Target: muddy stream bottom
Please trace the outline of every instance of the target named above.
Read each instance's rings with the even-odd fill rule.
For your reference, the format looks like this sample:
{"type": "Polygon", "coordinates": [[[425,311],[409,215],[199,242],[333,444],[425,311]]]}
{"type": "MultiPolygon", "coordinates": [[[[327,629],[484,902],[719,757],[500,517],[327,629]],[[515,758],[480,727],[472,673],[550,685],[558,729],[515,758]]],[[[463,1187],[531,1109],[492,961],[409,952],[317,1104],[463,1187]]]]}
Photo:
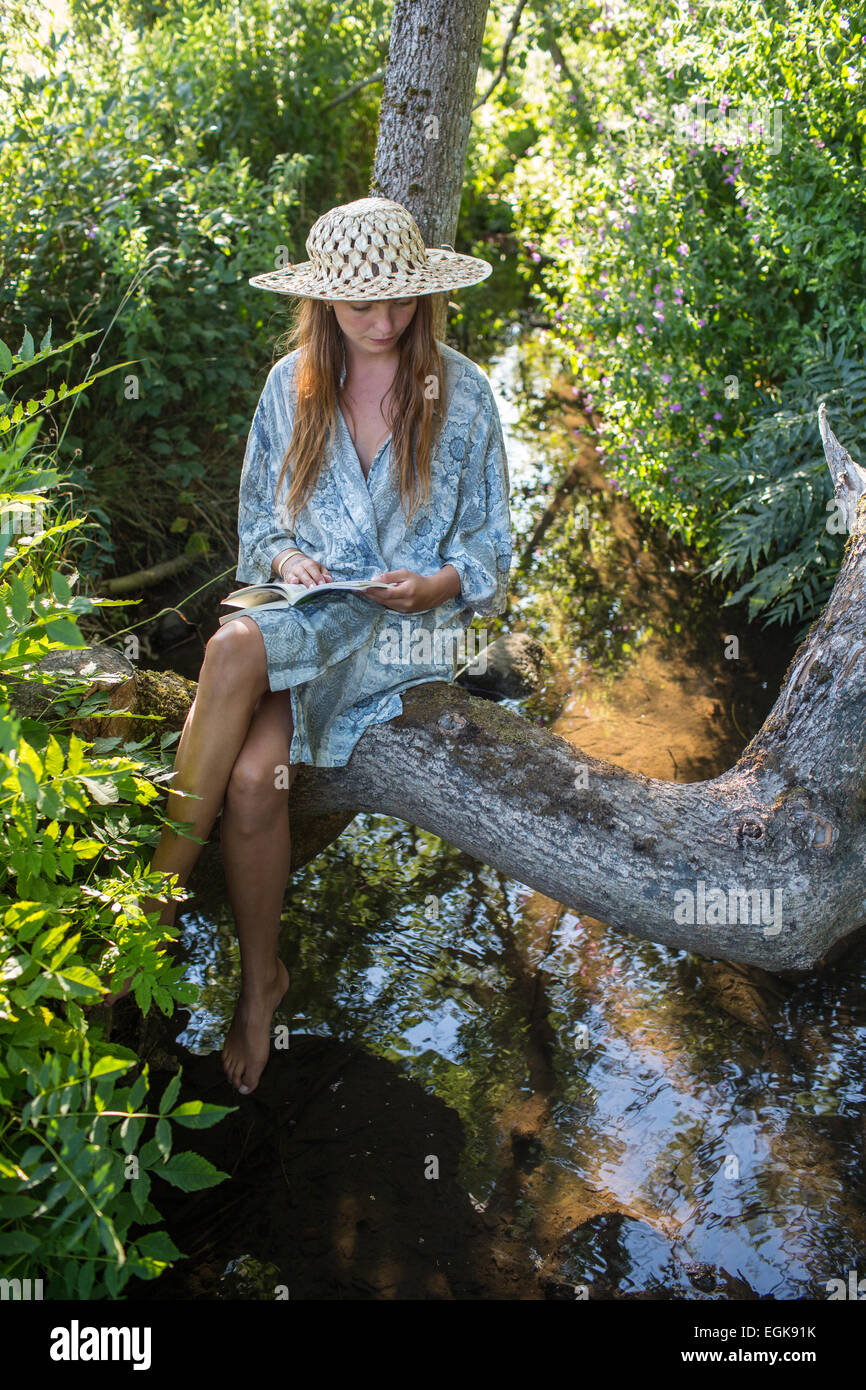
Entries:
{"type": "MultiPolygon", "coordinates": [[[[131,1284],[129,1297],[164,1299],[571,1299],[584,1287],[594,1299],[825,1299],[827,1281],[866,1267],[864,1207],[866,952],[862,945],[814,979],[785,980],[637,940],[536,894],[417,827],[365,814],[319,857],[294,875],[285,900],[281,944],[293,985],[276,1017],[273,1055],[257,1092],[240,1099],[223,1080],[218,1052],[238,994],[239,961],[215,834],[199,860],[180,922],[188,977],[200,987],[198,1004],[167,1027],[117,1006],[117,1035],[135,1042],[163,1081],[183,1063],[184,1095],[238,1107],[216,1128],[188,1133],[188,1142],[231,1176],[218,1187],[185,1195],[164,1187],[153,1198],[185,1259],[153,1284],[131,1284]]],[[[788,639],[749,626],[700,579],[694,559],[666,537],[644,527],[600,471],[574,391],[541,336],[516,342],[488,367],[501,407],[512,471],[515,533],[527,542],[502,631],[527,631],[547,645],[554,665],[542,691],[506,705],[596,756],[653,777],[695,782],[729,768],[768,712],[793,649],[788,639]]]]}

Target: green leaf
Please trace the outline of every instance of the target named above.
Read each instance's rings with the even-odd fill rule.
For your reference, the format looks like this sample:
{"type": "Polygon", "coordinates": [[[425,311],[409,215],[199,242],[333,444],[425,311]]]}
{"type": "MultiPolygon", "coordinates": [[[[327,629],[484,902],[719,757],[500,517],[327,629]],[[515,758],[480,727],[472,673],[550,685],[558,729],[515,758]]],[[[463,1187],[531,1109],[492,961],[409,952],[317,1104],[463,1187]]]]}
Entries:
{"type": "Polygon", "coordinates": [[[87,1301],[90,1297],[96,1275],[96,1265],[91,1261],[85,1261],[79,1269],[76,1287],[77,1296],[80,1301],[87,1301]]]}
{"type": "Polygon", "coordinates": [[[151,1188],[151,1179],[149,1173],[142,1169],[138,1177],[130,1182],[131,1193],[140,1216],[144,1215],[146,1209],[151,1188]]]}
{"type": "Polygon", "coordinates": [[[45,629],[47,635],[54,641],[76,648],[84,647],[85,643],[77,626],[72,620],[65,618],[57,618],[46,622],[45,629]]]}
{"type": "Polygon", "coordinates": [[[30,591],[17,576],[12,581],[10,588],[10,604],[13,616],[19,624],[24,624],[27,620],[30,609],[30,591]]]}
{"type": "Polygon", "coordinates": [[[157,1171],[159,1171],[157,1164],[161,1162],[160,1157],[159,1149],[155,1139],[149,1139],[139,1152],[139,1160],[142,1167],[147,1168],[153,1168],[157,1171]]]}
{"type": "Polygon", "coordinates": [[[192,1100],[184,1103],[171,1112],[170,1118],[173,1122],[192,1129],[202,1129],[211,1127],[221,1121],[225,1115],[232,1113],[238,1107],[225,1107],[211,1104],[198,1100],[192,1100]]]}
{"type": "Polygon", "coordinates": [[[101,992],[100,988],[101,982],[94,972],[84,966],[73,966],[55,971],[56,978],[64,992],[71,993],[74,998],[83,998],[101,992]]]}
{"type": "Polygon", "coordinates": [[[112,1075],[119,1075],[128,1070],[131,1064],[129,1060],[109,1055],[100,1057],[91,1070],[90,1075],[92,1079],[112,1075]]]}
{"type": "Polygon", "coordinates": [[[180,1252],[166,1232],[160,1231],[145,1234],[135,1242],[134,1251],[139,1257],[145,1252],[149,1258],[167,1262],[183,1257],[180,1252]]]}
{"type": "Polygon", "coordinates": [[[164,1092],[159,1105],[159,1114],[164,1115],[169,1111],[176,1100],[180,1090],[181,1080],[180,1074],[176,1074],[170,1080],[164,1092]]]}
{"type": "Polygon", "coordinates": [[[138,1110],[147,1092],[148,1084],[147,1072],[146,1068],[139,1077],[135,1081],[129,1093],[129,1105],[133,1111],[138,1110]]]}
{"type": "Polygon", "coordinates": [[[98,1219],[99,1236],[106,1253],[114,1256],[119,1266],[124,1263],[126,1258],[124,1249],[115,1229],[113,1221],[101,1215],[98,1219]]]}
{"type": "Polygon", "coordinates": [[[101,841],[91,838],[82,838],[74,841],[74,852],[77,859],[86,859],[93,858],[101,852],[104,847],[101,841]]]}
{"type": "Polygon", "coordinates": [[[72,598],[72,590],[67,580],[63,574],[58,571],[52,571],[51,577],[52,591],[59,604],[65,604],[72,598]]]}
{"type": "Polygon", "coordinates": [[[44,767],[47,774],[53,777],[57,776],[62,772],[65,760],[62,748],[55,737],[51,733],[44,755],[44,767]]]}
{"type": "Polygon", "coordinates": [[[225,1179],[229,1175],[217,1169],[204,1156],[189,1151],[175,1154],[164,1166],[154,1169],[158,1176],[183,1191],[188,1192],[196,1191],[213,1186],[225,1179]]]}
{"type": "Polygon", "coordinates": [[[152,982],[150,978],[146,977],[139,977],[136,981],[133,992],[135,1001],[144,1016],[148,1014],[150,1008],[152,997],[152,982]]]}
{"type": "Polygon", "coordinates": [[[149,1232],[140,1238],[129,1251],[129,1268],[139,1277],[146,1280],[158,1277],[170,1263],[183,1256],[165,1232],[149,1232]]]}
{"type": "Polygon", "coordinates": [[[120,1122],[119,1133],[123,1150],[128,1155],[133,1153],[136,1147],[144,1126],[144,1120],[139,1117],[130,1117],[120,1122]]]}
{"type": "Polygon", "coordinates": [[[0,1232],[0,1255],[24,1254],[32,1253],[40,1248],[40,1241],[33,1235],[23,1231],[0,1232]]]}
{"type": "Polygon", "coordinates": [[[171,1152],[171,1127],[169,1123],[166,1119],[160,1119],[157,1123],[155,1136],[157,1145],[164,1158],[168,1159],[171,1152]]]}
{"type": "Polygon", "coordinates": [[[118,791],[116,785],[107,779],[102,782],[85,776],[79,776],[79,780],[89,791],[94,801],[102,805],[116,803],[118,799],[118,791]]]}
{"type": "Polygon", "coordinates": [[[37,1199],[20,1195],[2,1195],[2,1213],[4,1219],[13,1220],[28,1215],[38,1206],[37,1199]]]}

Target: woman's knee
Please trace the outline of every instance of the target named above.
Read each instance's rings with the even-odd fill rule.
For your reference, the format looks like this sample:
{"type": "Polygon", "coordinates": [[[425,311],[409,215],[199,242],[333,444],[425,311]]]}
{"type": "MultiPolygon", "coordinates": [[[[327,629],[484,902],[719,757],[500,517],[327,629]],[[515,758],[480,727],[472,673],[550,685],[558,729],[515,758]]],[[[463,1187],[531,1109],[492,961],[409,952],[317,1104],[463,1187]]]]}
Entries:
{"type": "Polygon", "coordinates": [[[251,756],[242,750],[233,767],[226,790],[225,804],[242,828],[257,829],[272,822],[275,815],[286,801],[290,779],[287,764],[275,761],[273,757],[251,756]]]}
{"type": "Polygon", "coordinates": [[[248,686],[261,693],[269,688],[266,650],[261,629],[251,620],[237,619],[218,629],[206,644],[204,666],[201,670],[227,684],[248,686]]]}

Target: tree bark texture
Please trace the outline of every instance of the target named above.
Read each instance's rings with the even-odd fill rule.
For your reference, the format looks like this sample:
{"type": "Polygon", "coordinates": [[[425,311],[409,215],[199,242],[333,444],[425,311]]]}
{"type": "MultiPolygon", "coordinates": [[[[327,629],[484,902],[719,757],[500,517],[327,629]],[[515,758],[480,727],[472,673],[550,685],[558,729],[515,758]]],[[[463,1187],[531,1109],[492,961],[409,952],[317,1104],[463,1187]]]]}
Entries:
{"type": "MultiPolygon", "coordinates": [[[[427,246],[453,245],[457,229],[474,95],[489,0],[395,0],[371,192],[402,202],[413,214],[427,246]]],[[[445,297],[436,295],[434,334],[442,340],[445,330],[445,297]]]]}

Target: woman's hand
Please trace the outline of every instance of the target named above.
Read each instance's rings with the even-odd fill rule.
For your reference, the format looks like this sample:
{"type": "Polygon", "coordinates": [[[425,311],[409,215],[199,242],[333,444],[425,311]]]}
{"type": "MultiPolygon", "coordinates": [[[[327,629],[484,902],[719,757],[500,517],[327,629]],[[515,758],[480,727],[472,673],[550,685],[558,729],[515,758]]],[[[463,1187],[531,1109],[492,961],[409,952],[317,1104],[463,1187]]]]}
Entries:
{"type": "Polygon", "coordinates": [[[422,576],[405,568],[370,576],[374,579],[397,584],[387,590],[366,590],[364,596],[379,604],[395,611],[410,613],[425,611],[437,607],[458,592],[460,587],[459,577],[453,567],[447,566],[433,576],[422,576]]]}
{"type": "Polygon", "coordinates": [[[332,581],[333,577],[329,571],[318,562],[302,554],[298,554],[285,561],[280,567],[280,574],[284,581],[290,583],[303,584],[308,587],[332,581]]]}

